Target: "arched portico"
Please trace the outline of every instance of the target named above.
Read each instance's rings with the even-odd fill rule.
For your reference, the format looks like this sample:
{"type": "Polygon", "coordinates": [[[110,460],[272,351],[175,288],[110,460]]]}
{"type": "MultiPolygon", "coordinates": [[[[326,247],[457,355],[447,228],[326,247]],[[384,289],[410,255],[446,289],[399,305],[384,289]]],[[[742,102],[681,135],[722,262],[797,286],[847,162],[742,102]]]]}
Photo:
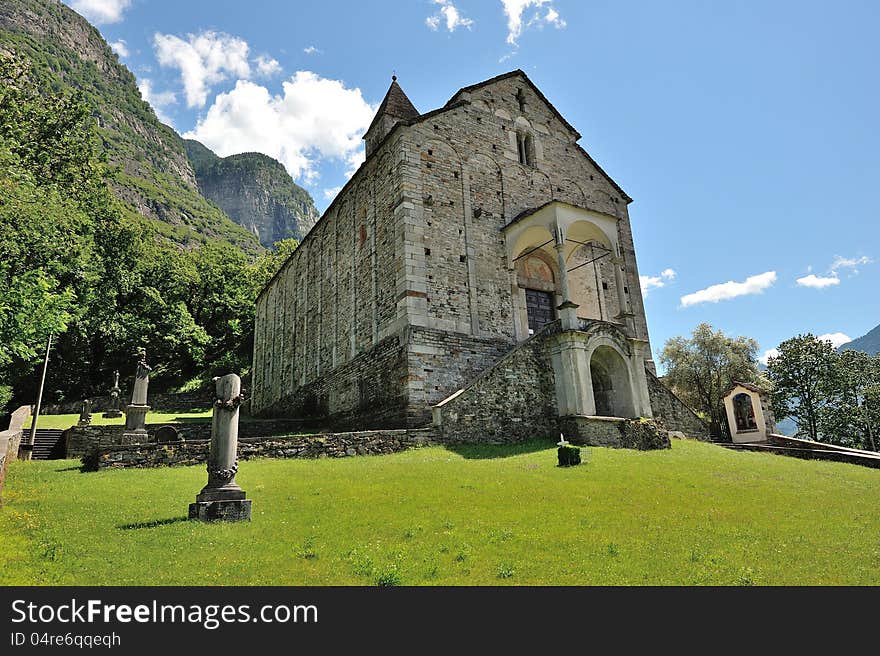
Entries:
{"type": "Polygon", "coordinates": [[[540,257],[545,261],[554,262],[556,293],[555,306],[565,329],[577,329],[578,318],[603,320],[615,322],[631,330],[628,320],[631,316],[630,304],[626,294],[624,266],[618,239],[617,218],[560,201],[552,201],[539,208],[522,214],[509,223],[504,229],[515,311],[515,331],[518,341],[529,337],[528,304],[521,280],[519,263],[522,259],[540,257]],[[603,301],[603,294],[613,286],[616,293],[615,316],[606,316],[608,303],[603,301]],[[612,277],[613,282],[599,275],[599,261],[612,277]],[[578,309],[582,304],[588,316],[580,316],[578,309]]]}
{"type": "Polygon", "coordinates": [[[628,367],[624,358],[617,350],[610,346],[600,345],[594,349],[590,358],[590,372],[596,416],[625,417],[631,418],[637,416],[633,403],[633,393],[631,380],[628,367]]]}

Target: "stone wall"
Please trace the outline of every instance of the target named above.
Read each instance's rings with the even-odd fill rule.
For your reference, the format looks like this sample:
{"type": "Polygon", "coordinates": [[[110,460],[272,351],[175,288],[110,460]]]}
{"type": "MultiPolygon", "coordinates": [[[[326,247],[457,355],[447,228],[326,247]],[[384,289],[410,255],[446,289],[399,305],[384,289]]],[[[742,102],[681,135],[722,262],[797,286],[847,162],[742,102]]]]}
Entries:
{"type": "MultiPolygon", "coordinates": [[[[110,426],[93,426],[84,427],[73,427],[65,431],[66,451],[66,458],[80,458],[94,448],[106,448],[122,445],[124,428],[120,425],[110,426]]],[[[300,433],[306,432],[311,426],[306,422],[286,420],[277,420],[242,421],[239,425],[239,437],[250,438],[300,433]]],[[[150,440],[154,440],[156,431],[163,426],[171,426],[177,429],[181,439],[188,441],[210,441],[212,422],[184,423],[173,423],[149,424],[146,427],[150,440]]]]}
{"type": "Polygon", "coordinates": [[[449,442],[490,443],[494,444],[515,442],[536,438],[558,438],[557,416],[553,370],[546,344],[547,333],[539,333],[517,347],[465,388],[434,407],[434,427],[438,439],[449,442]]]}
{"type": "Polygon", "coordinates": [[[403,384],[407,375],[407,353],[404,338],[392,336],[314,381],[295,388],[289,393],[273,403],[263,406],[260,415],[266,417],[297,417],[316,421],[335,430],[402,428],[407,426],[407,400],[403,393],[403,384]]]}
{"type": "MultiPolygon", "coordinates": [[[[279,437],[241,438],[238,443],[238,458],[245,461],[254,458],[298,458],[345,457],[359,455],[378,455],[394,453],[429,443],[431,433],[424,431],[392,430],[279,437]]],[[[166,466],[184,466],[206,463],[210,442],[198,441],[172,444],[144,444],[94,448],[83,457],[84,470],[91,471],[112,468],[148,468],[166,466]]]]}
{"type": "MultiPolygon", "coordinates": [[[[299,389],[322,384],[322,378],[384,343],[389,337],[400,336],[398,278],[403,272],[403,232],[400,226],[402,208],[401,177],[397,175],[401,154],[396,138],[389,138],[361,167],[257,299],[253,369],[252,411],[256,414],[274,414],[285,408],[296,410],[298,396],[309,396],[299,389]]],[[[361,398],[340,392],[340,404],[333,414],[356,412],[361,398]]],[[[328,409],[332,402],[333,389],[328,389],[328,409]]],[[[400,392],[392,388],[391,394],[399,397],[400,392]]],[[[401,381],[391,380],[396,389],[401,381]]]]}
{"type": "Polygon", "coordinates": [[[652,410],[655,419],[659,420],[666,429],[682,433],[689,438],[708,441],[711,439],[708,425],[699,418],[694,411],[685,404],[670,390],[648,369],[647,374],[648,386],[652,410]]]}
{"type": "Polygon", "coordinates": [[[22,430],[8,430],[0,432],[0,505],[2,505],[2,496],[8,464],[17,459],[18,451],[22,435],[22,430]]]}
{"type": "MultiPolygon", "coordinates": [[[[212,403],[211,391],[207,390],[177,394],[171,394],[149,393],[148,403],[153,411],[160,412],[180,412],[210,408],[212,403]]],[[[41,414],[49,415],[66,414],[80,414],[82,407],[82,399],[62,403],[42,405],[41,414]]],[[[108,409],[110,401],[110,395],[90,397],[93,402],[92,407],[92,414],[99,414],[108,409]]],[[[124,409],[131,399],[131,388],[126,389],[124,381],[120,380],[120,385],[123,389],[120,398],[120,409],[124,409]]]]}
{"type": "Polygon", "coordinates": [[[655,421],[646,419],[628,419],[601,417],[572,416],[559,419],[559,424],[567,440],[573,444],[642,450],[650,450],[670,448],[671,444],[668,431],[660,427],[655,421]]]}

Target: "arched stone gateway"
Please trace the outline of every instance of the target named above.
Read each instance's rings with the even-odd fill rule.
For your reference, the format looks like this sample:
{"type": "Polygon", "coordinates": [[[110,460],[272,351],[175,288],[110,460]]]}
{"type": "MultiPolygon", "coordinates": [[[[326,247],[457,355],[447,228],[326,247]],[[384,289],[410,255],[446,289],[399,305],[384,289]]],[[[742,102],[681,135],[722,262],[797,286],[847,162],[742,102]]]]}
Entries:
{"type": "Polygon", "coordinates": [[[627,365],[622,356],[613,348],[603,345],[595,349],[590,360],[590,371],[596,415],[600,416],[633,418],[637,416],[632,401],[632,386],[627,365]]]}

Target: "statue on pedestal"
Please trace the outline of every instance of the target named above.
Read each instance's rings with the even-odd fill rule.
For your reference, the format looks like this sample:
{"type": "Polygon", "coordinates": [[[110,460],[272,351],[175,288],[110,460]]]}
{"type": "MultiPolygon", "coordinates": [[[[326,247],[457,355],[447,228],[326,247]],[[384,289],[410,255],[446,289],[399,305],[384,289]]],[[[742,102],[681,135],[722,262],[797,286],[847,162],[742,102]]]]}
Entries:
{"type": "Polygon", "coordinates": [[[147,404],[147,393],[151,368],[146,361],[146,350],[142,348],[138,350],[139,361],[137,367],[131,402],[125,409],[126,419],[125,431],[123,437],[123,443],[144,443],[149,440],[145,426],[146,413],[151,409],[147,404]]]}

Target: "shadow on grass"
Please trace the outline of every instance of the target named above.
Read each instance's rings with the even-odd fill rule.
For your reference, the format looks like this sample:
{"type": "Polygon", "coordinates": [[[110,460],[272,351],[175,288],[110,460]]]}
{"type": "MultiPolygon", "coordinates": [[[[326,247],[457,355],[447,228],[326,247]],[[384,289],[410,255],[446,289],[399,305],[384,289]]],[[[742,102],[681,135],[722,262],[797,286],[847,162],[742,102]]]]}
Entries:
{"type": "Polygon", "coordinates": [[[483,444],[452,444],[444,445],[445,448],[467,459],[495,459],[511,457],[555,448],[555,442],[550,439],[535,439],[517,443],[499,445],[483,444]]]}
{"type": "Polygon", "coordinates": [[[147,529],[189,521],[188,516],[182,516],[170,518],[136,523],[116,526],[118,529],[125,530],[147,529]]]}
{"type": "Polygon", "coordinates": [[[165,423],[209,423],[213,420],[211,415],[201,417],[181,416],[177,416],[165,423]]]}
{"type": "Polygon", "coordinates": [[[83,472],[85,471],[82,465],[74,466],[57,469],[54,471],[57,473],[67,472],[74,471],[83,472]]]}

